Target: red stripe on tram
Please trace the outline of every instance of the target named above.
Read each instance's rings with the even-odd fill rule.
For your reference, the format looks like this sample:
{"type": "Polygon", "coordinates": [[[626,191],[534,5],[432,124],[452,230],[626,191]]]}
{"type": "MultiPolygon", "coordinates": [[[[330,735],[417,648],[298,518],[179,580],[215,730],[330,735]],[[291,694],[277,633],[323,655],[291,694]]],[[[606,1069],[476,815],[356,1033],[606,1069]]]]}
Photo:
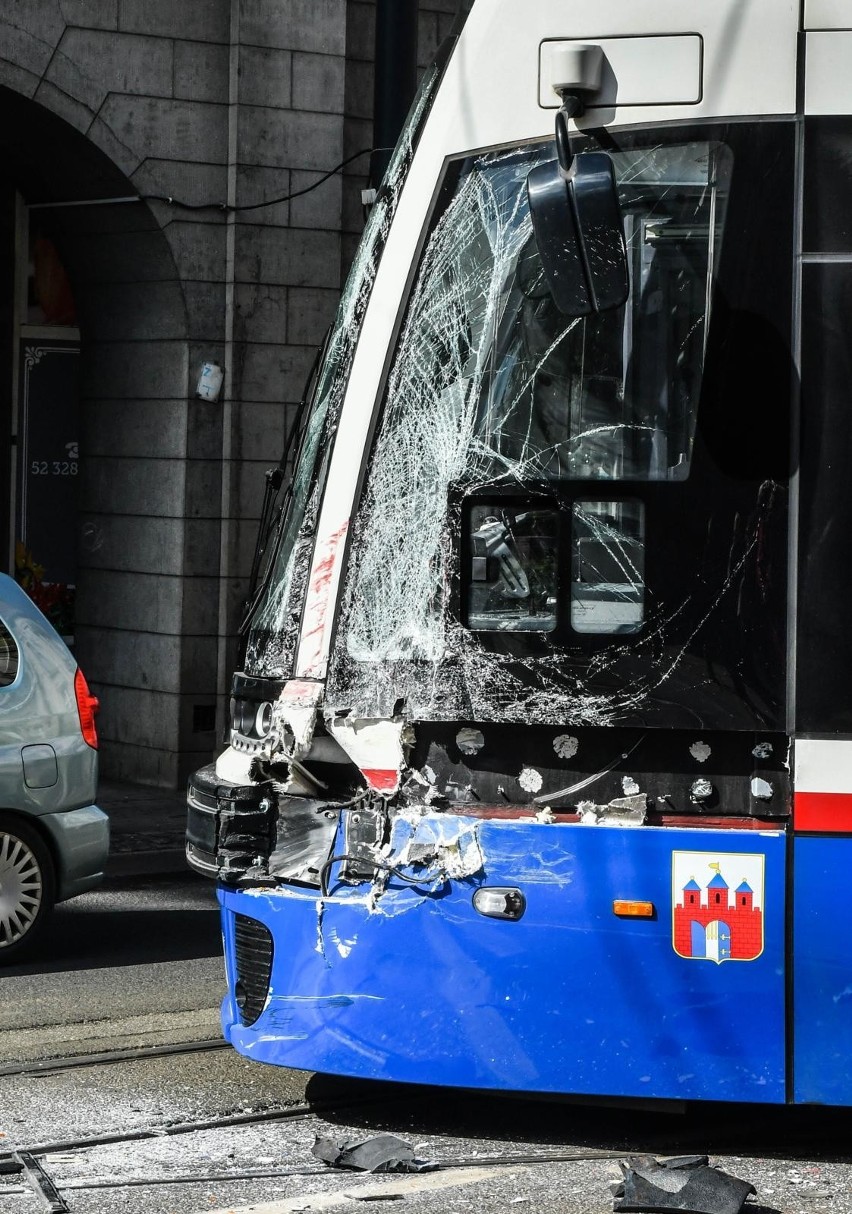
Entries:
{"type": "Polygon", "coordinates": [[[852,833],[852,793],[799,792],[794,793],[793,818],[794,829],[798,832],[843,833],[852,833]]]}

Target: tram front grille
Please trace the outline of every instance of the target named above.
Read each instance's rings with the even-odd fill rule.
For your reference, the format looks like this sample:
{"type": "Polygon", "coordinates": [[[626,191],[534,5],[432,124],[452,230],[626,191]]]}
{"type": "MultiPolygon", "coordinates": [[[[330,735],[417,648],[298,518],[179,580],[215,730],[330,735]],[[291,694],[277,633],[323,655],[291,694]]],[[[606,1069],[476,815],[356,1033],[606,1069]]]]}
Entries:
{"type": "Polygon", "coordinates": [[[273,953],[273,943],[271,934],[263,924],[256,920],[240,914],[235,914],[235,955],[236,969],[235,998],[241,1022],[245,1027],[253,1024],[261,1014],[267,998],[271,976],[273,953]]]}

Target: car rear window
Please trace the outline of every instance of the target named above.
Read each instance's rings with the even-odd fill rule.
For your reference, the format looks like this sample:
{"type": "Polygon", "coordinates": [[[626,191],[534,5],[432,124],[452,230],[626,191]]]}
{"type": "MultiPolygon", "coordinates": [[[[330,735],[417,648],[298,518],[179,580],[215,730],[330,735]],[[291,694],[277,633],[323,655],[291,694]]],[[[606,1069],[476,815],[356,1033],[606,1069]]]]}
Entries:
{"type": "Polygon", "coordinates": [[[14,638],[0,617],[0,687],[13,683],[17,675],[18,667],[18,648],[14,638]]]}

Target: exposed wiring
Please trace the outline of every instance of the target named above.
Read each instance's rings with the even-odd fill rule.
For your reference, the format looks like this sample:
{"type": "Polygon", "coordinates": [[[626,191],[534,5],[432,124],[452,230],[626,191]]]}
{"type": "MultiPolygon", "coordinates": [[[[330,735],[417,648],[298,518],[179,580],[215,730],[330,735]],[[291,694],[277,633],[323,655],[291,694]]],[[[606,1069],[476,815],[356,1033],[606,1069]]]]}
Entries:
{"type": "MultiPolygon", "coordinates": [[[[340,803],[332,801],[323,802],[322,809],[337,812],[341,812],[348,809],[352,809],[362,804],[370,795],[370,789],[364,788],[359,792],[347,801],[340,803]]],[[[296,800],[303,800],[302,795],[286,793],[282,795],[286,797],[291,797],[296,800]]]]}
{"type": "Polygon", "coordinates": [[[422,886],[426,880],[440,879],[445,885],[448,879],[446,873],[439,873],[436,878],[419,877],[410,877],[395,865],[364,855],[358,855],[351,853],[342,853],[331,856],[323,865],[319,871],[319,876],[321,896],[326,899],[329,895],[328,873],[333,865],[344,861],[351,861],[370,866],[380,871],[388,873],[401,881],[414,886],[422,886]]]}

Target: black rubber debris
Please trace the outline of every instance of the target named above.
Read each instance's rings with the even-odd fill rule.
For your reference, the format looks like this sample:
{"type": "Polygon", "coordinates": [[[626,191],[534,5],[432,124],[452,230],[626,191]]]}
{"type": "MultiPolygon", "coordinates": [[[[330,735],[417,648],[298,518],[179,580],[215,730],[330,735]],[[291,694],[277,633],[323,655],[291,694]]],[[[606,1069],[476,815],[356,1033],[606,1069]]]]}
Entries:
{"type": "Polygon", "coordinates": [[[709,1165],[708,1156],[685,1156],[662,1160],[643,1155],[620,1163],[624,1180],[614,1188],[613,1209],[617,1212],[635,1212],[645,1214],[675,1210],[698,1214],[739,1214],[748,1196],[757,1194],[751,1184],[709,1165]]]}
{"type": "Polygon", "coordinates": [[[69,1214],[69,1207],[57,1189],[52,1179],[40,1161],[27,1151],[15,1151],[12,1156],[16,1162],[20,1164],[28,1182],[41,1201],[45,1214],[69,1214]]]}
{"type": "Polygon", "coordinates": [[[317,1137],[312,1150],[313,1156],[331,1166],[375,1173],[419,1173],[437,1170],[439,1165],[434,1161],[416,1159],[412,1147],[403,1140],[393,1135],[375,1135],[364,1140],[346,1140],[338,1142],[329,1138],[317,1137]]]}

